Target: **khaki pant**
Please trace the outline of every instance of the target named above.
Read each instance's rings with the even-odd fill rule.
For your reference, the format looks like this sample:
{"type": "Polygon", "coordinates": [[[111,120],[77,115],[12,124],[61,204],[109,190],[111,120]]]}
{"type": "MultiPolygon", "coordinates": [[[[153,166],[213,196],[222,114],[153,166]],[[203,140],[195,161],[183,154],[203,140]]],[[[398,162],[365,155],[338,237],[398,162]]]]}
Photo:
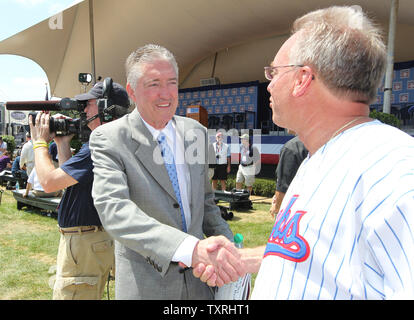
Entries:
{"type": "Polygon", "coordinates": [[[98,300],[102,299],[105,286],[110,271],[114,264],[114,242],[107,232],[103,231],[75,233],[67,233],[61,235],[57,259],[57,263],[56,280],[54,285],[53,296],[53,300],[98,300]]]}
{"type": "Polygon", "coordinates": [[[243,167],[240,163],[236,176],[236,183],[245,183],[246,187],[252,187],[255,181],[255,166],[253,165],[247,167],[243,167]]]}

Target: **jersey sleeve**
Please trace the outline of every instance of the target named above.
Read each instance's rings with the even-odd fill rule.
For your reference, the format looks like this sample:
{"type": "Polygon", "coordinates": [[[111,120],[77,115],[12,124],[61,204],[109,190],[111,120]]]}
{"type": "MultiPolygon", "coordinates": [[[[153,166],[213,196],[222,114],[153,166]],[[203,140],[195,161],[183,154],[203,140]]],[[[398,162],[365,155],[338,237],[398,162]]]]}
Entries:
{"type": "Polygon", "coordinates": [[[394,202],[392,199],[392,192],[391,190],[390,201],[384,200],[377,207],[366,221],[368,229],[367,238],[366,242],[370,252],[372,253],[373,259],[371,260],[367,257],[364,263],[368,284],[366,290],[375,290],[380,293],[386,299],[414,299],[414,235],[413,231],[414,221],[413,211],[414,205],[414,190],[408,191],[406,193],[394,202]],[[393,202],[389,207],[386,202],[393,202]]]}

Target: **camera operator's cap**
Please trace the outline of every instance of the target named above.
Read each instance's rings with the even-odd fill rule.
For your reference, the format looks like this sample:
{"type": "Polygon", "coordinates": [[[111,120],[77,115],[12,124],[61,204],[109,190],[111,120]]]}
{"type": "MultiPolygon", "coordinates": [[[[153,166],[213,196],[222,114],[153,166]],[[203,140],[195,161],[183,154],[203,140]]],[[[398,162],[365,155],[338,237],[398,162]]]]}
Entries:
{"type": "MultiPolygon", "coordinates": [[[[112,85],[112,89],[110,98],[114,104],[127,108],[129,107],[130,103],[128,95],[126,91],[120,84],[113,82],[112,85]]],[[[84,101],[92,99],[102,99],[104,94],[103,89],[103,82],[98,82],[86,93],[75,96],[75,99],[79,101],[84,101]]]]}
{"type": "Polygon", "coordinates": [[[248,140],[249,139],[249,135],[247,134],[242,134],[244,135],[240,136],[241,139],[245,139],[248,140]]]}

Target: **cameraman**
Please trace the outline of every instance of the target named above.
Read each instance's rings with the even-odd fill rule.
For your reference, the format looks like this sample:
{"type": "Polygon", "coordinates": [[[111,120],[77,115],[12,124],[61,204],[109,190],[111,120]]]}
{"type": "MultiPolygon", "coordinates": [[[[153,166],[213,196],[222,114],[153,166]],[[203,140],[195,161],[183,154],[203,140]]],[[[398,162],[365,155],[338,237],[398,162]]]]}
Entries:
{"type": "MultiPolygon", "coordinates": [[[[39,112],[36,117],[34,126],[31,118],[29,122],[32,134],[36,170],[41,184],[46,192],[51,192],[67,188],[60,203],[58,211],[58,224],[61,235],[57,259],[57,265],[56,280],[53,291],[53,299],[78,300],[101,300],[107,278],[114,263],[113,241],[103,228],[97,212],[94,206],[91,194],[93,179],[93,165],[90,154],[89,143],[84,143],[78,153],[73,156],[69,145],[73,135],[63,136],[57,136],[49,130],[50,114],[39,112]],[[59,168],[55,168],[48,151],[48,144],[53,138],[56,142],[58,153],[59,168]]],[[[98,100],[104,98],[104,84],[100,81],[89,92],[75,97],[76,101],[88,101],[84,110],[88,122],[88,126],[92,131],[102,124],[100,117],[92,118],[99,113],[98,100]]],[[[129,98],[124,88],[117,83],[113,83],[110,101],[119,106],[117,117],[126,113],[129,106],[129,98]]]]}

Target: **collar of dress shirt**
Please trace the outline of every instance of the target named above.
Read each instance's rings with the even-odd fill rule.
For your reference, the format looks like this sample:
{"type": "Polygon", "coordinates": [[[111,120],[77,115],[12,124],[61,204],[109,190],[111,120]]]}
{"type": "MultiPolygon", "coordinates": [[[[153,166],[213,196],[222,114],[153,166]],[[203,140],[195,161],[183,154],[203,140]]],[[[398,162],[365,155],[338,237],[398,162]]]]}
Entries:
{"type": "Polygon", "coordinates": [[[175,126],[174,121],[170,120],[165,127],[161,130],[156,129],[149,124],[143,119],[138,110],[137,110],[139,115],[141,119],[148,129],[153,136],[154,140],[157,140],[158,136],[162,132],[166,135],[168,145],[172,146],[174,145],[175,137],[175,126]]]}

